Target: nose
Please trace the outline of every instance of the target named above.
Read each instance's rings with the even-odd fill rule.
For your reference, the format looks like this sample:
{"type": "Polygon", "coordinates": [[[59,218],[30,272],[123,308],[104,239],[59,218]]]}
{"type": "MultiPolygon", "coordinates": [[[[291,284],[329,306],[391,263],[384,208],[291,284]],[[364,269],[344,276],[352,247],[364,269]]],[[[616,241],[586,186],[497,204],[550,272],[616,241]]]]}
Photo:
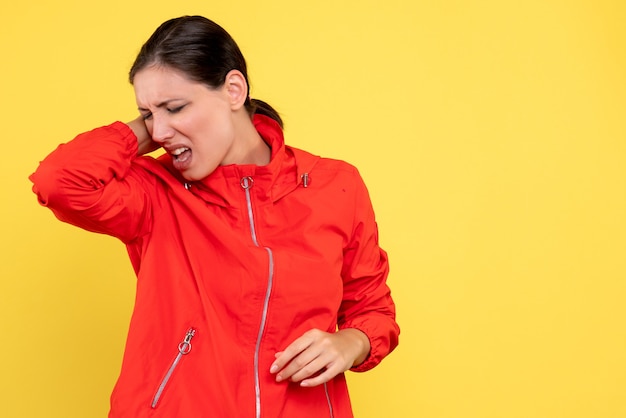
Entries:
{"type": "Polygon", "coordinates": [[[162,117],[158,117],[155,115],[153,115],[151,123],[151,134],[153,141],[158,143],[162,143],[173,137],[174,133],[174,129],[170,125],[166,119],[162,117]]]}

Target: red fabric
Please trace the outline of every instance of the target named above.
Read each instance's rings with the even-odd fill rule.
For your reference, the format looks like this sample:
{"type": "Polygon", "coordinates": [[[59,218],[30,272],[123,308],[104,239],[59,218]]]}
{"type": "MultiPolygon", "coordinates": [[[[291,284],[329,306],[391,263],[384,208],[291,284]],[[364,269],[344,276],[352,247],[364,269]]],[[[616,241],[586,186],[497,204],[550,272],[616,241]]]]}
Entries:
{"type": "Polygon", "coordinates": [[[31,177],[40,203],[50,208],[59,219],[93,231],[119,237],[126,245],[137,276],[136,301],[128,335],[121,374],[111,396],[110,418],[170,417],[256,417],[275,418],[353,417],[343,373],[324,386],[304,388],[289,382],[276,383],[269,371],[275,354],[312,327],[332,332],[338,328],[354,327],[363,331],[370,339],[371,351],[366,361],[354,370],[363,371],[376,366],[397,344],[399,330],[395,320],[395,309],[386,281],[388,270],[387,255],[378,245],[377,227],[367,191],[356,169],[345,162],[321,158],[284,145],[281,129],[272,119],[256,115],[254,121],[257,129],[272,149],[272,160],[268,166],[238,165],[221,166],[202,182],[194,182],[188,190],[168,158],[137,157],[137,141],[129,127],[119,122],[80,135],[48,156],[31,177]],[[180,357],[154,409],[151,404],[160,385],[179,352],[179,346],[189,328],[195,329],[190,352],[180,357]],[[253,240],[245,191],[240,184],[245,176],[253,179],[250,196],[258,247],[253,240]],[[264,302],[271,282],[264,323],[264,302]],[[301,176],[308,174],[306,188],[301,176]],[[265,326],[257,343],[261,323],[265,326]],[[255,370],[260,384],[255,386],[255,370]]]}

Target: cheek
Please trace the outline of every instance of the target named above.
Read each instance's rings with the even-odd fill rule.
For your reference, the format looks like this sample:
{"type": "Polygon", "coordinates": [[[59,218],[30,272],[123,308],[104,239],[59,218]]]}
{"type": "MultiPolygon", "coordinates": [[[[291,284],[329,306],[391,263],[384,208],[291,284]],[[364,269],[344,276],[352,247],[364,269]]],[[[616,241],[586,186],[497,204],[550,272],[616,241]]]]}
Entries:
{"type": "Polygon", "coordinates": [[[153,134],[153,124],[151,120],[145,120],[145,125],[148,132],[150,136],[151,138],[153,134]]]}
{"type": "Polygon", "coordinates": [[[230,122],[229,118],[213,118],[209,119],[207,118],[197,125],[198,129],[197,131],[205,133],[204,139],[209,146],[220,147],[232,144],[234,136],[234,128],[230,122]]]}

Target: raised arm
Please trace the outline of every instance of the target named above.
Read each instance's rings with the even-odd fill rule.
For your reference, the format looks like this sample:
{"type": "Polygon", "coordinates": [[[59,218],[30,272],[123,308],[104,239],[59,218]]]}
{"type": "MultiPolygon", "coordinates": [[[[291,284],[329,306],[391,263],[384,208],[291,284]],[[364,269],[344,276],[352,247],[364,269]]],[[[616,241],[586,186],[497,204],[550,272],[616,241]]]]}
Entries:
{"type": "Polygon", "coordinates": [[[33,189],[42,205],[50,208],[59,219],[90,231],[111,235],[128,242],[146,233],[151,225],[151,209],[149,191],[154,185],[156,180],[132,163],[139,155],[156,149],[156,145],[151,140],[141,119],[137,119],[127,124],[117,122],[79,135],[68,143],[61,145],[43,160],[30,178],[33,183],[33,189]]]}

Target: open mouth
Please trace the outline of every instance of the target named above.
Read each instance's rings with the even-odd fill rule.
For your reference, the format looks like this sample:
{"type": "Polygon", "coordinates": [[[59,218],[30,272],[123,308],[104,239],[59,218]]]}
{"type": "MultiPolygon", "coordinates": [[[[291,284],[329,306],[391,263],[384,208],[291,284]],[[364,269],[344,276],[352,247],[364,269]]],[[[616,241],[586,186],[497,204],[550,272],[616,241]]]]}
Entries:
{"type": "Polygon", "coordinates": [[[189,158],[191,154],[191,150],[190,149],[185,147],[181,147],[171,152],[171,154],[176,161],[184,162],[185,161],[189,158]]]}
{"type": "Polygon", "coordinates": [[[172,157],[172,161],[174,168],[180,171],[186,170],[191,166],[192,160],[192,152],[190,148],[185,147],[181,147],[169,152],[172,157]]]}

